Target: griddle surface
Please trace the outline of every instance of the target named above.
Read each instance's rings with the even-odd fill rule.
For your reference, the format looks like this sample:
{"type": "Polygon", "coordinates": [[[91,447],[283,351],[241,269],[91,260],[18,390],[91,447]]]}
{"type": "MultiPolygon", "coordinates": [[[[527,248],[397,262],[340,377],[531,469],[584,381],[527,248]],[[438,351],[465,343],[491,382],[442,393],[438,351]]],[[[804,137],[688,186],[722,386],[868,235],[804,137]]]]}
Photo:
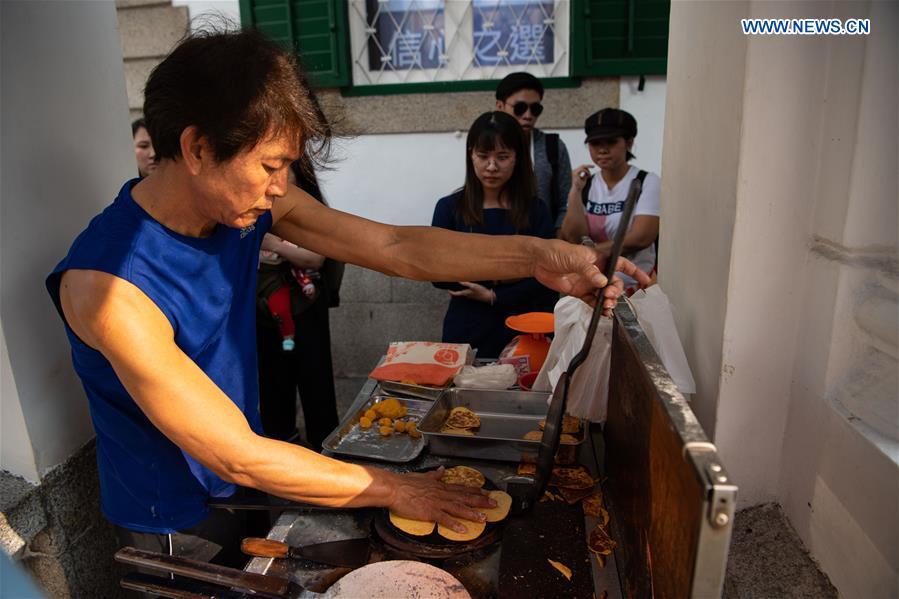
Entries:
{"type": "Polygon", "coordinates": [[[509,519],[503,532],[498,591],[498,598],[518,599],[522,597],[563,597],[592,598],[594,591],[590,555],[586,545],[584,517],[580,503],[573,505],[558,501],[537,502],[529,514],[509,519]],[[560,562],[572,570],[571,581],[549,563],[549,559],[560,562]]]}

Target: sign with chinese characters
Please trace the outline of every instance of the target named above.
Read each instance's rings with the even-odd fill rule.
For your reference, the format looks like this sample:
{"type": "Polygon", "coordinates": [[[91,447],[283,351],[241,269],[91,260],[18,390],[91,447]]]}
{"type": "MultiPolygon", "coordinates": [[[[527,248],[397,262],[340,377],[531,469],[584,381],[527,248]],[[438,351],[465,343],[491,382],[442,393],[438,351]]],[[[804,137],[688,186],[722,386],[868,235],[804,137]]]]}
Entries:
{"type": "Polygon", "coordinates": [[[368,45],[369,71],[389,70],[431,69],[443,67],[446,62],[444,27],[444,0],[367,0],[366,9],[370,33],[368,45]]]}
{"type": "Polygon", "coordinates": [[[553,9],[553,1],[515,0],[473,0],[473,28],[474,50],[473,62],[476,66],[543,64],[554,62],[553,9]]]}

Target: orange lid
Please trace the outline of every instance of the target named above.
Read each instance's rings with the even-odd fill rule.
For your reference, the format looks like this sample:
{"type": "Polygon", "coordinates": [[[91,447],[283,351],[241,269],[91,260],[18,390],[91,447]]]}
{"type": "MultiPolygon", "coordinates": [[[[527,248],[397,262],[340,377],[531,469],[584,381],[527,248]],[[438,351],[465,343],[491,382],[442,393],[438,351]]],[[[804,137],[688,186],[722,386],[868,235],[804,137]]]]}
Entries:
{"type": "Polygon", "coordinates": [[[523,314],[511,316],[506,319],[505,323],[507,327],[520,332],[536,334],[543,333],[550,333],[554,331],[554,315],[550,312],[532,312],[523,314]]]}

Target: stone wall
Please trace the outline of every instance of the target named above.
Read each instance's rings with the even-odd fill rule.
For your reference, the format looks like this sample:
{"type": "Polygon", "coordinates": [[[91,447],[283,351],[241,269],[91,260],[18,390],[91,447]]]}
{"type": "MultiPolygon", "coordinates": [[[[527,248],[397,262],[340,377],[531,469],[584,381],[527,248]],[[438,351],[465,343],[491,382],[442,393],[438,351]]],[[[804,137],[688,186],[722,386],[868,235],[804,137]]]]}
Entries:
{"type": "Polygon", "coordinates": [[[116,548],[113,528],[101,515],[94,440],[66,461],[46,474],[38,486],[5,472],[0,472],[0,544],[5,552],[25,570],[48,596],[57,599],[94,598],[114,599],[126,596],[118,582],[124,571],[113,559],[116,548]]]}
{"type": "Polygon", "coordinates": [[[332,353],[339,410],[341,415],[355,397],[369,373],[386,350],[389,342],[414,340],[439,341],[441,337],[443,316],[447,308],[449,297],[446,292],[435,288],[429,283],[396,278],[348,264],[340,291],[341,305],[331,310],[332,353]]]}
{"type": "Polygon", "coordinates": [[[117,13],[130,115],[132,120],[142,116],[144,86],[151,71],[189,30],[189,15],[187,6],[173,7],[170,0],[116,0],[117,13]]]}

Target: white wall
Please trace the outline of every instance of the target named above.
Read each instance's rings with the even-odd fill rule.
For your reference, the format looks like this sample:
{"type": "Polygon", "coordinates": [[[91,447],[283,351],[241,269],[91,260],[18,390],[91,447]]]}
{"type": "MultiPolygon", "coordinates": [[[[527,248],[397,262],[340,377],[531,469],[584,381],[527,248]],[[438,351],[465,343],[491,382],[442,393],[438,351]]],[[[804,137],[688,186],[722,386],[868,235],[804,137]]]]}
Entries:
{"type": "Polygon", "coordinates": [[[238,25],[240,24],[240,13],[238,0],[172,0],[171,4],[174,6],[187,6],[191,23],[191,29],[195,30],[202,27],[204,19],[210,18],[214,21],[217,17],[222,16],[238,25]]]}
{"type": "Polygon", "coordinates": [[[3,173],[0,192],[0,320],[11,371],[3,374],[3,467],[31,479],[67,458],[93,436],[83,391],[72,369],[69,347],[61,322],[45,290],[44,279],[91,217],[111,201],[123,181],[135,174],[120,44],[117,32],[115,3],[88,0],[63,2],[34,0],[27,2],[0,2],[2,97],[0,101],[0,169],[3,173]],[[8,450],[7,443],[24,444],[30,438],[34,460],[8,450]],[[23,417],[6,419],[18,411],[23,417]]]}
{"type": "MultiPolygon", "coordinates": [[[[393,224],[430,225],[434,205],[438,199],[460,187],[464,181],[464,147],[467,131],[446,133],[366,135],[337,141],[334,155],[337,160],[331,171],[322,173],[321,178],[324,191],[332,206],[368,218],[393,224]]],[[[644,91],[637,91],[637,78],[622,78],[620,107],[629,111],[637,118],[639,131],[634,150],[637,157],[633,164],[653,172],[660,173],[665,103],[665,77],[648,77],[644,91]]],[[[583,129],[546,130],[558,134],[568,149],[572,166],[591,163],[584,141],[583,129]]],[[[565,90],[553,90],[553,94],[562,94],[565,90]]]]}
{"type": "Polygon", "coordinates": [[[678,325],[687,345],[699,388],[694,405],[707,429],[714,424],[714,441],[740,491],[740,505],[780,501],[797,531],[843,597],[888,597],[899,592],[899,445],[897,441],[899,269],[897,201],[897,4],[881,2],[823,3],[795,2],[672,2],[664,161],[660,280],[682,310],[678,325]],[[736,28],[740,17],[868,17],[872,19],[873,35],[852,37],[741,36],[736,28]],[[665,211],[675,196],[678,213],[665,211]]]}

